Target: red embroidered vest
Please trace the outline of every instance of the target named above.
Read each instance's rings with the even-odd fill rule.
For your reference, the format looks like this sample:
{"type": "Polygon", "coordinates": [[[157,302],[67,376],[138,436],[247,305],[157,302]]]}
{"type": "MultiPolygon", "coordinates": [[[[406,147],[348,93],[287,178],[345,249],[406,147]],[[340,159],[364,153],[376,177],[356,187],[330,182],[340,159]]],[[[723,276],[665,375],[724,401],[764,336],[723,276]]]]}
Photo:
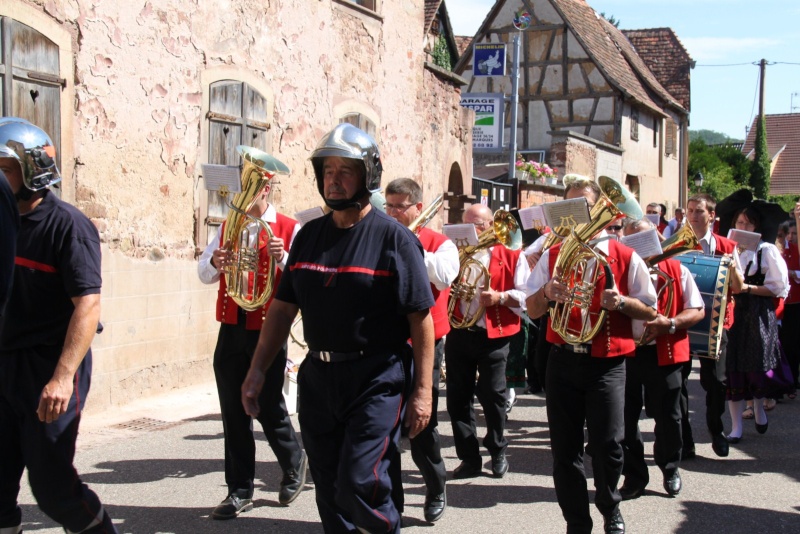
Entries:
{"type": "MultiPolygon", "coordinates": [[[[684,329],[679,329],[673,334],[665,334],[656,338],[656,342],[659,367],[689,361],[690,353],[688,331],[684,329]]],[[[684,309],[684,294],[681,282],[681,264],[677,260],[669,259],[659,263],[657,267],[673,279],[674,296],[670,310],[666,310],[667,298],[667,291],[665,290],[661,293],[658,303],[658,312],[668,318],[673,318],[684,309]]],[[[659,277],[657,290],[661,291],[665,281],[659,277]]]]}
{"type": "MultiPolygon", "coordinates": [[[[216,321],[227,324],[238,324],[238,305],[227,294],[225,276],[221,274],[216,309],[216,321]]],[[[284,246],[288,249],[297,222],[277,212],[276,222],[268,224],[274,235],[284,240],[284,246]]],[[[261,308],[251,312],[247,312],[246,330],[259,330],[263,324],[266,313],[272,300],[272,295],[265,305],[261,308]]],[[[260,264],[268,261],[268,238],[266,232],[262,229],[258,239],[259,257],[260,264]]],[[[273,287],[277,289],[281,276],[281,269],[276,269],[273,287]]],[[[267,276],[259,276],[257,281],[259,289],[263,289],[267,276]]],[[[220,231],[220,242],[224,237],[224,223],[220,231]]]]}
{"type": "MultiPolygon", "coordinates": [[[[513,251],[501,245],[496,245],[491,250],[491,257],[489,265],[489,272],[491,276],[491,288],[496,291],[501,292],[515,289],[514,275],[521,250],[513,251]]],[[[518,333],[521,327],[520,317],[507,306],[494,305],[486,308],[484,318],[489,339],[508,337],[518,333]]]]}
{"type": "MultiPolygon", "coordinates": [[[[732,254],[737,246],[735,242],[719,235],[712,233],[716,241],[715,256],[721,256],[725,254],[732,254]]],[[[724,329],[730,329],[734,321],[734,309],[735,303],[730,291],[730,287],[729,285],[726,308],[726,316],[723,325],[724,329]]],[[[706,313],[710,313],[710,310],[706,310],[706,313]]]]}
{"type": "MultiPolygon", "coordinates": [[[[430,309],[434,325],[434,333],[436,341],[440,339],[449,332],[451,328],[447,311],[450,292],[449,286],[443,290],[439,290],[431,283],[431,288],[435,302],[434,306],[430,309]]],[[[443,243],[447,241],[448,237],[427,228],[422,228],[419,233],[419,239],[425,251],[435,253],[443,243]]]]}
{"type": "MultiPolygon", "coordinates": [[[[789,243],[789,246],[783,250],[783,256],[789,271],[796,271],[800,270],[800,254],[798,254],[798,248],[797,244],[789,243]]],[[[796,282],[790,275],[789,279],[790,283],[790,289],[788,297],[785,300],[785,304],[787,305],[800,303],[800,282],[796,282]]]]}
{"type": "MultiPolygon", "coordinates": [[[[622,355],[633,356],[636,346],[633,338],[631,320],[621,312],[609,311],[604,324],[598,333],[592,340],[591,356],[596,357],[614,357],[622,355]]],[[[616,241],[608,240],[609,250],[608,261],[615,281],[620,293],[624,295],[629,295],[628,278],[631,257],[633,250],[620,244],[616,241]]],[[[601,268],[590,308],[590,313],[599,313],[601,308],[600,303],[601,294],[605,286],[605,273],[601,268]]],[[[565,344],[564,340],[552,330],[550,317],[548,317],[546,340],[555,344],[565,344]]],[[[553,272],[556,260],[561,247],[560,243],[550,248],[549,253],[549,273],[553,272]]]]}

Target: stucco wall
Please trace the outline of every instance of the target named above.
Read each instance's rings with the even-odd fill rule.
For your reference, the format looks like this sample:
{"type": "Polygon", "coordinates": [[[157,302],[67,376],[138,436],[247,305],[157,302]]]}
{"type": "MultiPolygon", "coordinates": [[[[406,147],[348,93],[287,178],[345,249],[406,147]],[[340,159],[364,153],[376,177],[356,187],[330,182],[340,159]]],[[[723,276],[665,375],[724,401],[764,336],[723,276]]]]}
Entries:
{"type": "Polygon", "coordinates": [[[122,2],[5,0],[1,9],[46,35],[53,34],[67,60],[61,74],[67,81],[62,125],[65,197],[85,212],[99,228],[104,248],[103,320],[107,330],[95,342],[97,358],[93,394],[95,406],[119,404],[131,398],[211,378],[210,360],[218,328],[213,318],[214,290],[196,281],[196,247],[207,243],[202,223],[196,236],[196,222],[203,212],[206,193],[199,175],[208,153],[207,129],[208,86],[213,80],[236,79],[247,82],[268,98],[271,112],[268,150],[292,169],[291,177],[283,179],[273,200],[280,211],[289,214],[321,204],[308,158],[321,135],[333,127],[343,112],[359,111],[375,122],[385,170],[384,183],[398,176],[411,176],[424,182],[427,201],[444,190],[454,162],[464,170],[464,190],[470,189],[471,123],[468,112],[458,106],[459,92],[451,85],[440,81],[423,67],[423,1],[381,2],[378,17],[334,1],[285,0],[280,2],[159,0],[122,2]]]}

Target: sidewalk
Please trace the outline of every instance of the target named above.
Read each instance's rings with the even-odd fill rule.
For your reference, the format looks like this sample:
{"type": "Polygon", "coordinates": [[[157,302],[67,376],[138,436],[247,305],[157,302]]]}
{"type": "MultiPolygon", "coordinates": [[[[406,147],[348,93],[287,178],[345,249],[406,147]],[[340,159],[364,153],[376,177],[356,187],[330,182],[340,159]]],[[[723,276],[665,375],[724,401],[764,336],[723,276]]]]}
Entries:
{"type": "MultiPolygon", "coordinates": [[[[225,497],[222,429],[214,384],[180,390],[157,398],[138,401],[120,410],[85,417],[79,438],[76,465],[84,481],[99,494],[121,533],[255,533],[300,534],[322,532],[310,479],[305,491],[287,508],[276,502],[281,472],[258,426],[255,508],[232,521],[213,521],[207,517],[215,505],[225,497]]],[[[800,516],[797,497],[800,493],[800,448],[797,443],[800,426],[800,400],[783,402],[770,412],[769,432],[758,436],[751,421],[746,421],[744,436],[727,459],[716,458],[711,449],[704,421],[704,397],[698,378],[697,362],[689,385],[698,458],[682,463],[684,489],[677,498],[668,498],[661,486],[661,474],[652,462],[652,420],[642,420],[651,482],[644,497],[621,504],[628,533],[680,533],[773,534],[797,532],[800,516]]],[[[403,531],[469,534],[506,534],[515,532],[560,533],[566,528],[554,495],[544,397],[521,394],[507,425],[510,471],[503,479],[490,478],[488,454],[483,450],[484,472],[480,478],[448,482],[448,510],[434,527],[421,519],[425,488],[404,443],[403,472],[406,500],[403,531]]],[[[20,498],[25,533],[62,534],[62,530],[37,510],[25,480],[20,498]]],[[[443,454],[449,473],[458,465],[443,396],[439,412],[443,454]]],[[[596,532],[602,531],[602,518],[592,506],[596,532]]],[[[590,457],[586,457],[587,474],[591,477],[590,457]]],[[[483,420],[479,410],[478,423],[481,435],[483,420]]]]}

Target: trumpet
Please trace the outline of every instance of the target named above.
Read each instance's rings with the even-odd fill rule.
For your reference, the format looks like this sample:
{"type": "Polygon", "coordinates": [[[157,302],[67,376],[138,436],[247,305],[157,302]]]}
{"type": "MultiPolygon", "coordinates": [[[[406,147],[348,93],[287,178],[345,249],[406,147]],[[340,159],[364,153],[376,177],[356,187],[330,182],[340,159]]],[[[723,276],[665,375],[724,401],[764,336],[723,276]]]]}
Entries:
{"type": "Polygon", "coordinates": [[[443,204],[444,200],[444,195],[440,193],[428,207],[423,210],[420,214],[408,227],[413,233],[417,234],[421,228],[425,227],[436,215],[443,204]]]}
{"type": "Polygon", "coordinates": [[[510,212],[500,209],[493,214],[493,226],[480,234],[478,244],[473,246],[468,245],[459,249],[460,270],[456,280],[452,285],[448,302],[448,313],[450,325],[454,328],[459,329],[468,328],[475,325],[484,313],[485,309],[482,304],[475,313],[470,315],[469,311],[472,301],[479,296],[480,292],[490,286],[491,276],[487,268],[472,256],[499,243],[512,250],[520,250],[522,243],[522,233],[516,220],[510,212]],[[463,316],[459,317],[462,300],[464,312],[463,316]]]}

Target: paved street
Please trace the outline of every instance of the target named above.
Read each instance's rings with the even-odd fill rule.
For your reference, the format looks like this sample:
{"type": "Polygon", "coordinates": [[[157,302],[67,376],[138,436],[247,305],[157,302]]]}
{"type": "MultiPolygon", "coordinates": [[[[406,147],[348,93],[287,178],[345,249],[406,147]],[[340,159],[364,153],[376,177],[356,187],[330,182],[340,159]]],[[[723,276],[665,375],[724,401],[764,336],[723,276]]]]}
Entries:
{"type": "MultiPolygon", "coordinates": [[[[321,532],[312,483],[289,508],[277,503],[280,470],[259,429],[256,508],[233,521],[211,521],[208,516],[213,506],[225,497],[221,424],[214,386],[210,384],[143,402],[137,402],[115,413],[98,414],[84,419],[75,462],[85,481],[98,492],[122,533],[293,533],[321,532]]],[[[800,401],[785,400],[769,413],[770,425],[767,435],[756,434],[753,421],[746,421],[743,439],[725,460],[714,457],[704,425],[704,405],[696,361],[691,383],[694,433],[698,442],[698,457],[682,465],[684,489],[677,499],[668,498],[661,486],[661,474],[652,463],[652,442],[647,449],[651,480],[646,495],[637,500],[623,503],[622,512],[630,533],[787,533],[800,531],[800,401]]],[[[498,480],[490,477],[488,454],[484,451],[484,477],[448,483],[448,510],[434,528],[422,519],[423,486],[407,451],[403,456],[406,505],[403,531],[460,533],[565,532],[565,527],[553,490],[543,396],[521,394],[508,423],[510,473],[498,480]]],[[[54,534],[64,532],[38,511],[25,481],[21,497],[24,531],[29,533],[54,534]]],[[[443,401],[440,406],[440,423],[448,472],[458,465],[443,401]]],[[[646,439],[652,441],[652,420],[641,422],[646,439]]],[[[602,517],[593,509],[596,532],[602,531],[602,517]]]]}

